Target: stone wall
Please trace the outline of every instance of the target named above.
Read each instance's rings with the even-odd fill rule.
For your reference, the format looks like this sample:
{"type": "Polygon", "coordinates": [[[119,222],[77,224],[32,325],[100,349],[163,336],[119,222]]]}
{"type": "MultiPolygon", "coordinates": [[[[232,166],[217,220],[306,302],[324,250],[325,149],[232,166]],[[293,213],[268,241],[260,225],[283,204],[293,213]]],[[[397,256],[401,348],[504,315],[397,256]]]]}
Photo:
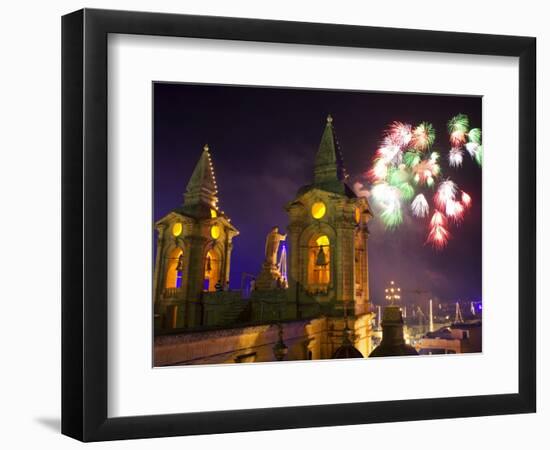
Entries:
{"type": "MultiPolygon", "coordinates": [[[[275,361],[273,347],[278,341],[278,324],[261,325],[217,330],[189,332],[160,336],[155,337],[154,350],[154,366],[205,364],[238,363],[246,362],[275,361]]],[[[283,323],[283,340],[288,348],[288,354],[285,360],[301,360],[308,359],[308,351],[317,351],[312,347],[308,350],[310,339],[306,330],[306,325],[311,325],[310,321],[295,321],[283,323]]]]}

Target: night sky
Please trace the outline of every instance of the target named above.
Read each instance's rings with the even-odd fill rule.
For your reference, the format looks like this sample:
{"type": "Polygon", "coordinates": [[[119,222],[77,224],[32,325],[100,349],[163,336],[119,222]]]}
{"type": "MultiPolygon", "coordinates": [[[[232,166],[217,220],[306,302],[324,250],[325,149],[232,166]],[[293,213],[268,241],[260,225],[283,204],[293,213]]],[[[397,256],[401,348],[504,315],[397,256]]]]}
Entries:
{"type": "MultiPolygon", "coordinates": [[[[368,170],[385,128],[394,120],[415,124],[424,121],[432,122],[436,130],[435,150],[441,152],[443,178],[450,177],[472,197],[472,205],[460,226],[449,225],[452,238],[446,248],[439,252],[425,244],[428,219],[413,218],[408,211],[404,215],[404,222],[396,231],[387,231],[376,217],[370,221],[369,253],[371,301],[383,304],[383,289],[392,279],[403,289],[403,303],[416,303],[430,296],[441,301],[481,300],[481,171],[465,152],[463,168],[453,169],[447,165],[448,139],[446,122],[458,113],[469,115],[471,127],[481,127],[481,97],[472,97],[315,90],[196,85],[156,83],[154,87],[154,221],[159,219],[182,203],[186,185],[205,143],[209,144],[219,189],[219,206],[230,218],[241,234],[235,238],[231,266],[231,288],[239,289],[242,271],[258,275],[263,260],[265,238],[272,226],[278,225],[283,233],[288,223],[284,205],[295,198],[297,189],[312,182],[314,161],[328,113],[333,115],[335,133],[342,149],[345,167],[350,175],[350,186],[359,181],[365,182],[363,174],[368,170]],[[407,291],[418,289],[427,292],[420,297],[407,291]]],[[[371,199],[371,206],[376,214],[376,206],[371,199]]]]}

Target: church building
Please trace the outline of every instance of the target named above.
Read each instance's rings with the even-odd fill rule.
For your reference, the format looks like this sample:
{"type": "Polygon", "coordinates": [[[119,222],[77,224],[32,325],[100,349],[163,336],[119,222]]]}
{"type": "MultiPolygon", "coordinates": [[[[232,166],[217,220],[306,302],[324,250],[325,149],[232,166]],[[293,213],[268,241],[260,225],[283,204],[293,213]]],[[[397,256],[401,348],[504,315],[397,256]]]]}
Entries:
{"type": "Polygon", "coordinates": [[[230,263],[234,237],[238,236],[239,232],[231,223],[231,219],[218,207],[217,186],[209,149],[206,144],[187,185],[182,205],[158,221],[155,225],[158,236],[153,288],[154,294],[154,312],[160,323],[160,328],[188,328],[201,325],[201,299],[204,291],[209,292],[219,290],[228,283],[230,272],[230,263]]]}
{"type": "Polygon", "coordinates": [[[244,291],[223,289],[228,281],[233,240],[239,233],[227,215],[218,208],[216,181],[208,147],[205,147],[186,188],[183,204],[156,223],[158,239],[154,278],[155,326],[155,365],[164,365],[316,359],[368,356],[371,351],[372,315],[369,309],[368,254],[368,222],[372,215],[367,199],[359,196],[350,188],[332,118],[329,114],[313,164],[312,182],[301,187],[284,207],[290,220],[285,235],[276,227],[266,231],[266,242],[264,263],[258,268],[257,285],[249,296],[244,291]],[[278,245],[284,241],[284,263],[278,245]]]}

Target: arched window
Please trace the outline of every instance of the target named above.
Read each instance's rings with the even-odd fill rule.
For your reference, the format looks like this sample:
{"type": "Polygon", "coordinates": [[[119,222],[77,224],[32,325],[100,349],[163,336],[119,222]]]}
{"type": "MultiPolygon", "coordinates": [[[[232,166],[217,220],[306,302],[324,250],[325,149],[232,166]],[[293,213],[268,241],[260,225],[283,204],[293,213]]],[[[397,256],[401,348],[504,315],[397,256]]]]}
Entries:
{"type": "Polygon", "coordinates": [[[313,237],[309,244],[308,267],[308,290],[311,292],[326,292],[330,281],[330,263],[331,255],[329,238],[325,235],[313,237]]]}
{"type": "Polygon", "coordinates": [[[204,284],[203,289],[206,291],[216,291],[216,285],[223,288],[224,282],[221,277],[221,261],[219,255],[217,251],[213,249],[208,251],[206,257],[204,275],[204,284]]]}
{"type": "Polygon", "coordinates": [[[180,288],[182,279],[183,267],[183,251],[180,247],[176,247],[170,252],[167,263],[166,278],[165,288],[180,288]]]}

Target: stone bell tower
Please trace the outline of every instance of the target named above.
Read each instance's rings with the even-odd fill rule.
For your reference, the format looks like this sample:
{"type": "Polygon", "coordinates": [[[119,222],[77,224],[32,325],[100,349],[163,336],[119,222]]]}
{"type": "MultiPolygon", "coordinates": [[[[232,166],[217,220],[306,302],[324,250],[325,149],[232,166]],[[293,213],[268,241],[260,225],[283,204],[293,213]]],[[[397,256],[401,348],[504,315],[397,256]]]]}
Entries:
{"type": "Polygon", "coordinates": [[[325,305],[327,311],[341,312],[345,303],[352,316],[366,313],[369,297],[368,266],[368,234],[367,223],[372,216],[367,198],[356,196],[347,183],[348,176],[343,165],[342,157],[334,131],[333,119],[329,114],[315,159],[314,167],[313,182],[299,189],[295,199],[285,206],[289,216],[288,235],[287,239],[290,248],[289,271],[289,281],[298,283],[298,288],[306,292],[320,303],[325,305]]]}
{"type": "Polygon", "coordinates": [[[183,204],[158,221],[155,226],[158,233],[153,288],[155,314],[160,328],[192,327],[200,324],[200,301],[203,291],[213,291],[225,286],[229,280],[231,251],[233,246],[232,239],[240,233],[231,223],[231,219],[218,207],[217,186],[209,148],[206,144],[186,188],[183,204]]]}

